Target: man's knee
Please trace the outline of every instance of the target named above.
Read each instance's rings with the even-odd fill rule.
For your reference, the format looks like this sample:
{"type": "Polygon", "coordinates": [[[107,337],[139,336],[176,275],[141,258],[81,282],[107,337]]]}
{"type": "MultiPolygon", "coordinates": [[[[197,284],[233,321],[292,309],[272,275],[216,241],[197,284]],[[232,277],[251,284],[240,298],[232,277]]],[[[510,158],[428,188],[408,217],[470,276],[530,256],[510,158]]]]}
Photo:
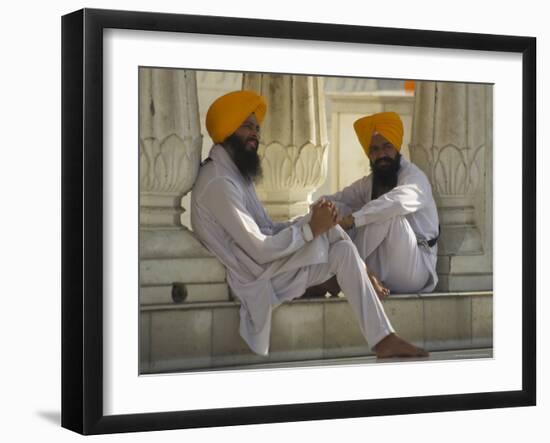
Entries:
{"type": "Polygon", "coordinates": [[[396,215],[384,221],[380,222],[379,223],[383,225],[387,225],[389,227],[402,228],[408,225],[409,223],[405,216],[403,215],[396,215]]]}
{"type": "Polygon", "coordinates": [[[407,231],[411,229],[408,221],[405,216],[401,215],[397,215],[382,221],[373,223],[356,228],[357,230],[357,235],[360,236],[365,235],[370,233],[372,235],[376,231],[389,235],[389,233],[396,230],[403,231],[407,231]]]}
{"type": "Polygon", "coordinates": [[[349,258],[350,257],[356,257],[357,253],[356,247],[352,240],[348,238],[338,241],[332,244],[329,253],[329,261],[335,261],[340,262],[349,258]]]}
{"type": "Polygon", "coordinates": [[[337,225],[328,231],[328,237],[329,241],[331,244],[342,240],[349,240],[349,237],[345,230],[338,225],[337,225]]]}

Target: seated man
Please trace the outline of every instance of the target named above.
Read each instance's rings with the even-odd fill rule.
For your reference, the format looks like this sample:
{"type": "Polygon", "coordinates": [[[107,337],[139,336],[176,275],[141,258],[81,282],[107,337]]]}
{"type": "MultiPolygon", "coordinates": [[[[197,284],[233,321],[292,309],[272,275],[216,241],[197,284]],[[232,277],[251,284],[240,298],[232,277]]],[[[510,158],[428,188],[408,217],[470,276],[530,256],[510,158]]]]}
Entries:
{"type": "Polygon", "coordinates": [[[256,195],[254,181],[261,173],[258,152],[260,125],[266,112],[266,104],[264,98],[251,91],[235,91],[218,98],[209,108],[206,119],[206,129],[215,143],[201,168],[192,192],[191,207],[191,220],[194,231],[204,244],[226,266],[228,283],[241,303],[240,318],[240,334],[254,352],[261,355],[268,355],[272,310],[282,302],[301,296],[306,288],[323,282],[335,275],[337,280],[353,308],[364,336],[378,357],[409,356],[426,356],[426,352],[405,341],[396,335],[369,280],[363,263],[350,239],[337,224],[336,213],[333,205],[323,201],[314,206],[310,216],[306,216],[295,222],[275,223],[271,221],[256,195]]]}
{"type": "Polygon", "coordinates": [[[436,272],[437,248],[436,242],[439,235],[439,224],[437,211],[430,184],[426,176],[419,168],[402,157],[400,153],[403,136],[403,124],[397,113],[385,112],[361,118],[354,123],[356,134],[370,162],[372,173],[358,180],[338,193],[324,197],[335,203],[342,217],[339,223],[349,234],[372,275],[373,284],[379,295],[385,296],[390,292],[430,292],[435,288],[438,279],[436,272]]]}

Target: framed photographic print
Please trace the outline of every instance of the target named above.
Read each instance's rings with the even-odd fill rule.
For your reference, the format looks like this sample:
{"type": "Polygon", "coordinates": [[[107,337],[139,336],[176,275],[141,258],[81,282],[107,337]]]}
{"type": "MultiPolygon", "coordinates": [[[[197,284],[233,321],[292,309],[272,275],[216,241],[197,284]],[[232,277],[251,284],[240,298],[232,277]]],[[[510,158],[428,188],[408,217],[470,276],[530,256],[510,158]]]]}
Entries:
{"type": "MultiPolygon", "coordinates": [[[[63,68],[63,199],[62,426],[84,434],[91,434],[535,405],[535,219],[535,38],[231,18],[83,9],[63,17],[62,42],[63,68]],[[404,265],[403,241],[387,248],[386,256],[361,252],[364,229],[359,208],[344,209],[339,198],[369,180],[368,201],[390,201],[397,190],[428,196],[436,215],[428,222],[415,219],[416,207],[401,214],[414,233],[414,249],[431,258],[425,275],[415,270],[403,282],[379,263],[404,265]],[[305,227],[322,197],[335,202],[334,223],[367,264],[361,278],[338,278],[338,286],[317,286],[331,276],[352,275],[349,267],[323,269],[315,280],[313,266],[330,263],[319,238],[309,239],[305,227]],[[429,351],[412,357],[386,356],[369,341],[366,301],[351,296],[360,279],[371,295],[397,333],[413,348],[429,351]],[[242,184],[243,208],[236,207],[226,187],[208,194],[205,174],[227,161],[227,171],[246,178],[247,158],[238,160],[238,142],[234,138],[248,114],[256,116],[241,149],[251,151],[263,174],[242,184]],[[370,133],[391,141],[390,159],[398,163],[393,184],[385,184],[373,153],[376,144],[363,143],[360,120],[374,115],[386,118],[370,133]],[[241,240],[235,224],[250,227],[250,235],[261,240],[257,249],[241,240]],[[292,253],[309,248],[311,260],[296,266],[292,253]],[[288,233],[292,252],[278,256],[281,241],[288,233]],[[427,188],[402,178],[413,169],[427,188]],[[418,236],[421,223],[433,224],[430,234],[418,236]],[[355,222],[346,227],[343,221],[351,213],[355,222]]],[[[375,217],[384,210],[377,206],[368,240],[387,222],[375,217]]]]}

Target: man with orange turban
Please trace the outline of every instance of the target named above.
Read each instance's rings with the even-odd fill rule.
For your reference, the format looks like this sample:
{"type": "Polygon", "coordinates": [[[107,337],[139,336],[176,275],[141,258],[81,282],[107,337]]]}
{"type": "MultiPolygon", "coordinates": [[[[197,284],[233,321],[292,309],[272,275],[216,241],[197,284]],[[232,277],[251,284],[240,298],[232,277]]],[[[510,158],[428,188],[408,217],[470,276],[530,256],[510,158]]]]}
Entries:
{"type": "Polygon", "coordinates": [[[364,336],[379,357],[406,356],[426,356],[426,352],[407,342],[396,335],[370,282],[363,263],[350,239],[338,225],[334,205],[324,200],[313,206],[311,214],[292,222],[274,223],[268,216],[255,193],[254,180],[261,175],[260,160],[258,154],[260,127],[266,112],[266,104],[264,98],[251,91],[235,91],[218,98],[209,108],[206,119],[207,130],[214,143],[207,160],[202,165],[192,192],[191,207],[191,220],[194,232],[202,242],[226,266],[228,283],[241,303],[240,318],[240,334],[254,352],[261,355],[268,355],[272,310],[283,302],[301,296],[307,287],[319,284],[335,275],[354,310],[364,336]]]}
{"type": "Polygon", "coordinates": [[[372,173],[358,180],[334,195],[324,197],[336,204],[341,215],[340,226],[347,230],[369,270],[377,291],[384,296],[391,292],[431,292],[438,282],[436,271],[437,249],[437,239],[439,235],[439,224],[437,211],[430,184],[425,174],[416,166],[401,156],[400,151],[403,139],[403,125],[400,116],[393,112],[383,112],[359,119],[354,124],[355,132],[370,162],[372,173]]]}

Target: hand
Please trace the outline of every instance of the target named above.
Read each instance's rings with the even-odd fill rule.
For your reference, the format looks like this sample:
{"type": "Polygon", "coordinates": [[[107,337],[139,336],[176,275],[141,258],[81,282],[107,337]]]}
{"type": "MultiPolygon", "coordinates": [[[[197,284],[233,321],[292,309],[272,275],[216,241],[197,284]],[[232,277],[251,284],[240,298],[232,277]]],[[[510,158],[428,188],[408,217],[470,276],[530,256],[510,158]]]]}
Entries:
{"type": "Polygon", "coordinates": [[[329,200],[322,199],[312,206],[312,214],[309,224],[315,238],[330,229],[337,224],[337,213],[335,205],[329,200]]]}
{"type": "Polygon", "coordinates": [[[344,230],[348,230],[352,228],[354,224],[354,218],[352,214],[350,214],[340,219],[338,223],[344,230]]]}

